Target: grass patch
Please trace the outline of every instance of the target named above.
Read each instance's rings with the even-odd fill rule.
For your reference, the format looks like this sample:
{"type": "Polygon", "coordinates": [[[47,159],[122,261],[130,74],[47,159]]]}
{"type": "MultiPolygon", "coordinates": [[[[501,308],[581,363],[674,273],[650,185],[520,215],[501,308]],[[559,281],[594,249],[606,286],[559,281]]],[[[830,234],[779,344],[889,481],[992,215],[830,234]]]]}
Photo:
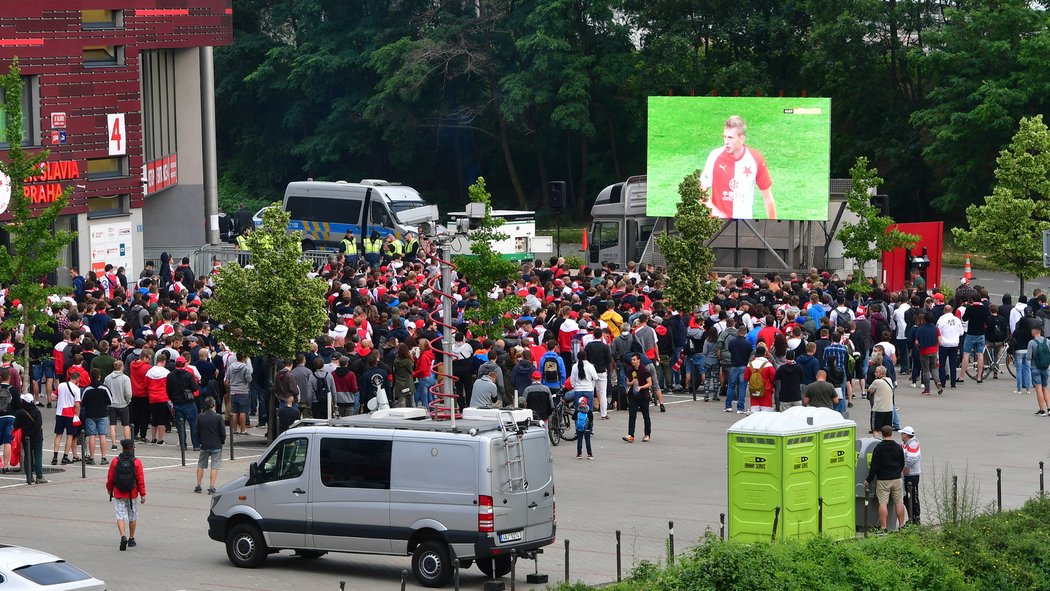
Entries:
{"type": "MultiPolygon", "coordinates": [[[[944,241],[942,249],[942,265],[946,267],[963,268],[965,264],[966,250],[957,246],[950,231],[944,232],[944,241]]],[[[976,269],[991,270],[995,271],[1000,270],[995,265],[988,261],[988,257],[987,253],[975,252],[971,252],[971,268],[976,269]]]]}
{"type": "MultiPolygon", "coordinates": [[[[570,228],[562,227],[560,231],[560,241],[564,244],[578,244],[582,243],[582,235],[585,228],[570,228]]],[[[558,237],[558,230],[555,228],[536,228],[536,235],[541,236],[545,236],[558,237]]]]}
{"type": "MultiPolygon", "coordinates": [[[[800,542],[742,544],[722,541],[711,533],[677,559],[673,568],[644,563],[635,568],[627,581],[602,588],[617,591],[708,591],[731,589],[735,591],[800,591],[941,590],[1030,589],[1045,588],[1050,572],[1050,562],[1042,558],[1050,552],[1050,499],[1039,498],[1028,501],[1021,509],[1000,514],[986,514],[941,528],[914,527],[886,536],[835,541],[820,537],[800,542]]],[[[581,591],[591,588],[579,583],[557,587],[563,591],[581,591]]]]}

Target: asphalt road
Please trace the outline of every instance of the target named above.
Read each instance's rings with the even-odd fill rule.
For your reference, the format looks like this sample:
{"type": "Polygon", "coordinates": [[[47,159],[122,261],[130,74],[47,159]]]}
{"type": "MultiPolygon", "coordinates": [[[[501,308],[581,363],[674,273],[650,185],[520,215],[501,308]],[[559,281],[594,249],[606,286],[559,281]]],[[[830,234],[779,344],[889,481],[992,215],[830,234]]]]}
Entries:
{"type": "MultiPolygon", "coordinates": [[[[262,569],[242,570],[229,565],[223,545],[206,537],[207,494],[193,494],[194,466],[181,467],[177,447],[142,446],[138,451],[147,467],[148,502],[140,509],[139,547],[119,553],[112,509],[104,489],[105,470],[91,466],[82,480],[79,468],[48,476],[50,484],[27,486],[15,476],[0,476],[0,489],[5,506],[0,541],[51,551],[107,581],[110,591],[151,589],[215,591],[235,589],[286,590],[290,588],[336,590],[341,579],[353,590],[399,589],[402,570],[410,568],[410,558],[333,554],[315,561],[300,560],[286,553],[272,557],[262,569]]],[[[598,424],[594,439],[596,461],[576,461],[574,445],[565,442],[553,449],[557,487],[558,542],[541,557],[538,568],[555,582],[564,578],[564,540],[571,540],[570,578],[596,584],[616,580],[615,530],[622,530],[623,574],[641,560],[664,561],[668,519],[675,522],[676,546],[679,552],[708,531],[719,532],[719,514],[726,511],[726,428],[741,417],[721,412],[722,404],[670,396],[667,413],[654,413],[654,439],[649,443],[622,443],[627,417],[623,411],[598,424]]],[[[988,380],[980,387],[968,382],[940,396],[924,396],[906,385],[898,390],[897,400],[903,424],[913,425],[923,446],[924,517],[934,519],[934,484],[954,473],[979,488],[980,505],[995,500],[995,468],[1003,468],[1003,502],[1010,508],[1039,493],[1039,461],[1048,459],[1047,419],[1036,417],[1033,397],[1012,394],[1013,381],[988,380]]],[[[248,462],[262,452],[260,439],[223,465],[222,481],[247,471],[248,462]]],[[[462,571],[463,589],[481,589],[484,578],[476,568],[462,571]]],[[[524,576],[533,566],[523,562],[518,566],[518,588],[527,589],[524,576]]],[[[867,425],[867,403],[857,402],[854,418],[867,425]]],[[[46,459],[50,460],[50,441],[45,441],[46,459]]],[[[408,588],[419,588],[409,577],[408,588]]]]}
{"type": "MultiPolygon", "coordinates": [[[[994,303],[1000,303],[1003,293],[1010,293],[1015,304],[1020,293],[1020,284],[1016,276],[1010,273],[985,270],[975,270],[973,283],[985,287],[989,292],[990,297],[994,303]]],[[[943,284],[954,287],[958,286],[963,275],[963,268],[942,268],[942,276],[943,284]]],[[[1050,275],[1025,280],[1025,293],[1030,296],[1034,287],[1045,291],[1050,290],[1050,275]]]]}

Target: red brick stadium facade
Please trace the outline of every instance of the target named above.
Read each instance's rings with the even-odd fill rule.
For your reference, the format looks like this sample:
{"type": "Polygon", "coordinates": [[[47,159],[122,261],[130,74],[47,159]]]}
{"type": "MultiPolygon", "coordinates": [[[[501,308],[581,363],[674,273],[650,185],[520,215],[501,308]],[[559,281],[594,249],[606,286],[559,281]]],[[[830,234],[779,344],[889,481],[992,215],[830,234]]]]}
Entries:
{"type": "MultiPolygon", "coordinates": [[[[23,0],[5,3],[0,13],[0,65],[5,71],[16,56],[26,86],[24,98],[26,150],[49,149],[48,169],[27,182],[27,195],[40,204],[52,201],[62,188],[74,189],[59,226],[77,230],[80,235],[65,257],[64,266],[76,266],[83,272],[110,262],[138,269],[156,246],[203,244],[206,230],[204,153],[211,147],[205,145],[207,119],[201,97],[210,82],[210,47],[232,43],[232,0],[119,0],[107,3],[96,0],[23,0]]],[[[5,157],[7,144],[0,144],[0,157],[5,157]]],[[[10,219],[7,212],[0,214],[0,223],[10,219]]],[[[9,237],[0,229],[0,245],[9,237]]]]}

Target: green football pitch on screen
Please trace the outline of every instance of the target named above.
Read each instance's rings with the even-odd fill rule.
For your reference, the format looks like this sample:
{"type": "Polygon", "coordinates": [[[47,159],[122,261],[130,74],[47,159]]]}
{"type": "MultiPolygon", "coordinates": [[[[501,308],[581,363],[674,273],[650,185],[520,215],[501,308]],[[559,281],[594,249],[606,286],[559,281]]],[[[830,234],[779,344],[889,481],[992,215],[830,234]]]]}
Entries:
{"type": "Polygon", "coordinates": [[[768,219],[766,198],[760,189],[763,177],[752,170],[753,166],[740,166],[735,179],[731,178],[718,182],[718,167],[725,171],[733,162],[725,160],[724,127],[730,116],[739,116],[746,126],[745,147],[759,154],[751,156],[765,162],[771,195],[778,220],[828,220],[830,153],[830,98],[732,97],[648,97],[647,169],[647,215],[659,217],[674,217],[679,196],[678,186],[685,176],[698,169],[704,169],[709,157],[718,164],[710,169],[715,180],[712,193],[719,187],[733,187],[728,191],[721,191],[724,217],[768,219]],[[739,202],[735,212],[728,194],[735,190],[739,202]],[[753,186],[753,206],[746,207],[753,186]]]}

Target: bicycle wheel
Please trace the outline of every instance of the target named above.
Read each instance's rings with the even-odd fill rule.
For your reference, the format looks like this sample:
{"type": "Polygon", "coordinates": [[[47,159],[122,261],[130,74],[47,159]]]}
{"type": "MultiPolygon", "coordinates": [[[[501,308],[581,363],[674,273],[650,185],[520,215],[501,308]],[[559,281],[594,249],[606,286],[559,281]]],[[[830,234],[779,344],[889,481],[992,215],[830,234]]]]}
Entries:
{"type": "Polygon", "coordinates": [[[562,410],[562,430],[561,435],[564,440],[573,441],[577,438],[577,433],[573,421],[572,414],[567,407],[562,410]]]}
{"type": "Polygon", "coordinates": [[[1008,372],[1010,376],[1016,378],[1014,362],[1013,357],[1008,351],[1004,350],[1002,357],[1002,362],[1006,365],[1008,372]]]}
{"type": "MultiPolygon", "coordinates": [[[[977,364],[976,360],[971,361],[967,364],[965,373],[968,378],[975,381],[978,379],[977,374],[977,364]]],[[[989,368],[985,367],[984,375],[987,375],[989,368]]]]}
{"type": "Polygon", "coordinates": [[[552,446],[557,446],[561,440],[561,422],[559,412],[555,411],[548,420],[547,424],[548,434],[552,446]]]}

